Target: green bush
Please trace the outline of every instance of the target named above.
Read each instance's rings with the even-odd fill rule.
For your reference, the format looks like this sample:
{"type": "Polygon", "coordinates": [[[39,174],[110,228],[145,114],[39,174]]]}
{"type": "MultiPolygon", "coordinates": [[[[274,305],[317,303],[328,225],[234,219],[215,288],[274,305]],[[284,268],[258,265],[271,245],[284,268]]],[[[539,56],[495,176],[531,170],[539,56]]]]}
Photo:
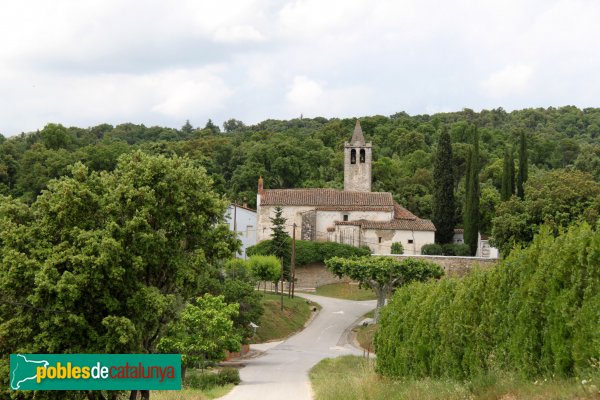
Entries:
{"type": "Polygon", "coordinates": [[[496,268],[474,272],[461,279],[455,278],[443,279],[439,282],[413,284],[398,289],[382,314],[379,333],[376,338],[377,370],[384,375],[419,377],[430,376],[469,380],[499,370],[514,372],[526,378],[549,376],[582,377],[593,373],[593,360],[600,360],[600,262],[600,232],[583,223],[555,238],[550,229],[544,228],[527,249],[514,249],[508,258],[496,268]]]}
{"type": "Polygon", "coordinates": [[[468,245],[464,244],[456,244],[448,243],[450,244],[446,244],[442,245],[442,254],[448,256],[470,256],[470,249],[468,245]]]}
{"type": "Polygon", "coordinates": [[[238,369],[231,367],[227,367],[220,370],[218,374],[220,383],[222,385],[228,384],[232,384],[236,385],[240,383],[241,381],[238,369]]]}
{"type": "Polygon", "coordinates": [[[442,246],[438,244],[427,244],[422,246],[421,250],[421,254],[426,255],[443,255],[442,246]]]}
{"type": "MultiPolygon", "coordinates": [[[[342,257],[346,258],[363,256],[372,254],[369,249],[333,242],[318,242],[312,241],[296,240],[296,265],[300,266],[319,262],[323,262],[328,259],[334,257],[342,257]]],[[[272,244],[270,240],[265,240],[254,246],[250,246],[246,251],[248,255],[266,255],[273,254],[272,248],[272,244]]],[[[289,265],[290,260],[288,259],[283,262],[289,265]]]]}
{"type": "Polygon", "coordinates": [[[198,373],[188,373],[185,378],[185,385],[191,388],[205,390],[218,386],[223,386],[229,384],[238,385],[241,381],[238,369],[227,367],[216,372],[208,371],[202,371],[198,373]]]}
{"type": "Polygon", "coordinates": [[[398,242],[394,242],[391,246],[391,253],[394,254],[402,254],[404,253],[404,249],[402,243],[398,242]]]}
{"type": "Polygon", "coordinates": [[[257,279],[261,281],[265,281],[276,282],[280,279],[281,273],[281,265],[279,260],[275,256],[269,255],[252,255],[248,261],[253,276],[257,279]]]}

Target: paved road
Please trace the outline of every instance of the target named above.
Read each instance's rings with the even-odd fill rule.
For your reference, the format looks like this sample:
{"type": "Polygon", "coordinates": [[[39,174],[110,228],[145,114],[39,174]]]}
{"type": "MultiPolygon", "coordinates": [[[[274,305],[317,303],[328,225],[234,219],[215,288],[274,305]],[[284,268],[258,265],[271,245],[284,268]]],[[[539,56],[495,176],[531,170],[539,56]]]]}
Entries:
{"type": "Polygon", "coordinates": [[[363,354],[347,342],[347,333],[349,329],[360,317],[375,307],[376,301],[365,301],[361,302],[336,299],[313,295],[302,294],[301,296],[319,303],[322,307],[321,311],[308,327],[301,332],[267,350],[263,355],[254,359],[247,360],[246,366],[240,370],[242,383],[234,388],[223,400],[267,400],[271,399],[300,400],[308,400],[312,398],[311,389],[308,377],[308,370],[322,359],[332,357],[349,354],[363,354]]]}

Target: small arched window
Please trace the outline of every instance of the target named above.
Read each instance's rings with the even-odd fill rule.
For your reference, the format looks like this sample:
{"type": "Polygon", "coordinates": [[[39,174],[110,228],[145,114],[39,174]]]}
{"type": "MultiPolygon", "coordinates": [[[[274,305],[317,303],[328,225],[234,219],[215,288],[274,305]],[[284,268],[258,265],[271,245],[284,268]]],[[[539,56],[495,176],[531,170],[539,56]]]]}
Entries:
{"type": "Polygon", "coordinates": [[[360,163],[365,163],[365,161],[366,153],[364,149],[361,149],[360,152],[360,163]]]}
{"type": "Polygon", "coordinates": [[[356,164],[356,151],[357,150],[353,149],[351,151],[351,164],[356,164]]]}

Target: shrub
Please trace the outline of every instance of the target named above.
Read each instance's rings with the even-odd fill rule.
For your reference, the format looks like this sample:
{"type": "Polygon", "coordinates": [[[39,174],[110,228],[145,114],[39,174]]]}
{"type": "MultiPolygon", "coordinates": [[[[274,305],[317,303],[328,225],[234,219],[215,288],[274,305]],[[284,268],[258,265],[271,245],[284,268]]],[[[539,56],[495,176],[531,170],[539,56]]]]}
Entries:
{"type": "MultiPolygon", "coordinates": [[[[364,256],[372,254],[369,248],[355,247],[350,245],[333,242],[318,242],[312,241],[296,240],[296,265],[300,266],[319,262],[323,262],[328,259],[334,257],[342,257],[347,258],[364,256]]],[[[272,249],[272,242],[269,240],[265,240],[254,246],[247,248],[247,254],[251,256],[254,255],[266,255],[273,254],[272,249]]],[[[289,265],[290,260],[288,259],[283,261],[289,265]]]]}
{"type": "Polygon", "coordinates": [[[404,252],[403,246],[402,243],[398,242],[394,242],[391,246],[391,253],[394,254],[403,254],[404,252]]]}
{"type": "Polygon", "coordinates": [[[593,360],[600,360],[600,331],[599,327],[600,290],[600,232],[585,224],[573,227],[555,239],[550,228],[544,228],[527,249],[515,248],[504,262],[494,269],[474,272],[463,278],[443,279],[439,282],[413,284],[399,288],[382,314],[379,331],[376,337],[377,370],[384,375],[420,377],[429,376],[468,380],[499,370],[514,371],[527,378],[556,375],[564,377],[587,376],[594,371],[593,360]]]}
{"type": "Polygon", "coordinates": [[[438,244],[427,244],[422,246],[421,250],[421,254],[426,255],[443,255],[442,246],[438,244]]]}
{"type": "Polygon", "coordinates": [[[442,245],[442,254],[448,256],[470,256],[470,249],[468,245],[464,244],[453,244],[449,243],[451,244],[446,244],[442,245]]]}
{"type": "Polygon", "coordinates": [[[234,259],[227,260],[224,265],[224,271],[227,277],[244,281],[252,281],[251,269],[248,261],[243,259],[233,258],[234,259]]]}
{"type": "Polygon", "coordinates": [[[227,367],[216,372],[204,370],[198,373],[190,373],[186,375],[185,380],[186,386],[196,389],[206,390],[218,386],[223,386],[229,384],[238,385],[241,381],[238,370],[231,367],[227,367]]]}
{"type": "Polygon", "coordinates": [[[276,257],[271,255],[267,256],[258,255],[254,255],[249,258],[248,262],[253,276],[257,279],[261,281],[277,282],[281,275],[281,266],[280,262],[276,257]]]}
{"type": "Polygon", "coordinates": [[[231,367],[227,367],[222,369],[218,372],[219,380],[220,384],[223,385],[227,384],[231,384],[238,385],[241,381],[238,369],[231,367]]]}

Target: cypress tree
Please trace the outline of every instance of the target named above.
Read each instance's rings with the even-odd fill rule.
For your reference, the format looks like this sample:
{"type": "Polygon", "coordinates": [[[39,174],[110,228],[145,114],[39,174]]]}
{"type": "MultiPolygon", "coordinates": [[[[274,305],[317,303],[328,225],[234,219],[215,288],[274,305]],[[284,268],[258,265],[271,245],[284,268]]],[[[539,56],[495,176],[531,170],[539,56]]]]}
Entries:
{"type": "Polygon", "coordinates": [[[514,193],[514,178],[515,174],[513,153],[512,149],[506,148],[503,163],[502,187],[501,190],[501,200],[504,201],[508,200],[514,193]]]}
{"type": "Polygon", "coordinates": [[[527,148],[525,134],[523,130],[520,131],[519,150],[519,170],[517,180],[517,193],[520,199],[524,199],[524,191],[523,184],[527,181],[528,177],[528,171],[527,148]]]}
{"type": "Polygon", "coordinates": [[[465,200],[464,223],[464,238],[465,244],[469,245],[472,255],[475,255],[478,247],[479,221],[479,197],[480,193],[479,186],[479,135],[476,127],[472,127],[471,131],[473,135],[473,141],[472,146],[469,152],[467,163],[466,191],[465,200]]]}
{"type": "Polygon", "coordinates": [[[433,222],[436,228],[435,239],[437,243],[451,243],[454,235],[455,212],[454,185],[451,138],[446,127],[441,132],[438,142],[433,174],[434,174],[433,209],[433,222]]]}
{"type": "Polygon", "coordinates": [[[282,215],[282,207],[278,206],[274,208],[275,216],[269,218],[272,224],[271,243],[272,248],[271,249],[272,254],[283,261],[284,277],[289,280],[289,262],[291,250],[291,239],[284,228],[287,221],[282,215]]]}

